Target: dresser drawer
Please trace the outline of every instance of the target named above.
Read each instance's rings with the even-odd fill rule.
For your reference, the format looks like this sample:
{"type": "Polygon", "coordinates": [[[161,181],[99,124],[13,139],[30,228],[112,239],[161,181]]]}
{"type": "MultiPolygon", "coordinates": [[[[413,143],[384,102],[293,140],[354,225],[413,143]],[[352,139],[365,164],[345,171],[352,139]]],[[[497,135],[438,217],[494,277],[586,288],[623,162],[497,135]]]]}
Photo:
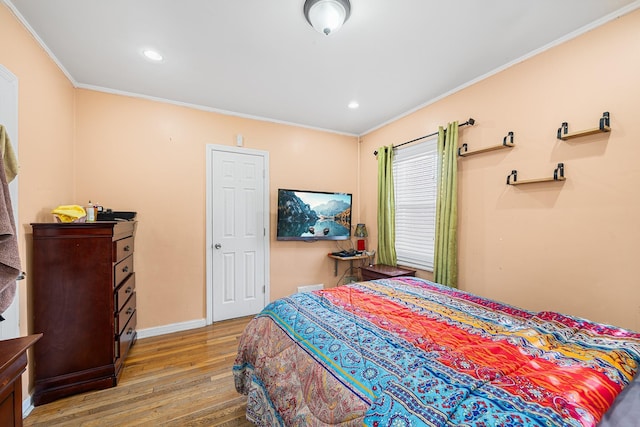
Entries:
{"type": "Polygon", "coordinates": [[[116,313],[120,311],[129,298],[135,290],[135,273],[132,273],[120,286],[114,293],[114,310],[116,313]]]}
{"type": "Polygon", "coordinates": [[[116,262],[120,261],[126,257],[132,254],[134,250],[134,237],[133,236],[126,238],[122,239],[115,242],[116,248],[116,262]]]}
{"type": "Polygon", "coordinates": [[[118,335],[122,334],[125,327],[134,313],[136,309],[136,293],[134,292],[122,308],[116,315],[116,326],[115,330],[118,335]]]}
{"type": "Polygon", "coordinates": [[[114,269],[114,285],[113,283],[114,288],[117,288],[123,280],[133,273],[133,256],[130,256],[115,264],[114,269]]]}
{"type": "Polygon", "coordinates": [[[135,340],[136,336],[137,313],[138,312],[134,311],[128,323],[124,327],[122,333],[116,337],[115,344],[115,355],[116,359],[120,359],[118,365],[125,358],[131,346],[135,340]]]}

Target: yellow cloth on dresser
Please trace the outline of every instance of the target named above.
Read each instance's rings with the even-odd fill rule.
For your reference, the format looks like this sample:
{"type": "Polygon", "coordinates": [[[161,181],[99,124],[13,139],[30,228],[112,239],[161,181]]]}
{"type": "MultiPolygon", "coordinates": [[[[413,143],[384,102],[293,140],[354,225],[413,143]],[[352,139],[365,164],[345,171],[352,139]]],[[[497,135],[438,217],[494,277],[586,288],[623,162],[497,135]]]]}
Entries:
{"type": "Polygon", "coordinates": [[[18,164],[13,147],[11,143],[8,135],[4,126],[0,124],[0,153],[2,154],[5,174],[7,183],[11,182],[17,175],[19,170],[18,164]]]}
{"type": "Polygon", "coordinates": [[[76,205],[61,205],[50,212],[55,215],[59,218],[61,222],[72,222],[86,216],[86,212],[82,206],[76,205]]]}

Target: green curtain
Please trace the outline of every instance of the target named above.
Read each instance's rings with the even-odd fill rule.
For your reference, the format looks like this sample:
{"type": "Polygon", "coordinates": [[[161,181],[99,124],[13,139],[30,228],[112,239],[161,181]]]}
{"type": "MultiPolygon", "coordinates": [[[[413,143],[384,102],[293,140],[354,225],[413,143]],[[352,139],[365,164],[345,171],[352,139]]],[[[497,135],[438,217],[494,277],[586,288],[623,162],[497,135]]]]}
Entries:
{"type": "Polygon", "coordinates": [[[392,169],[393,154],[394,150],[392,145],[379,148],[378,151],[378,210],[377,214],[378,244],[378,263],[395,266],[397,265],[397,260],[395,248],[395,204],[394,189],[392,169]]]}
{"type": "Polygon", "coordinates": [[[458,121],[449,124],[446,130],[439,126],[437,151],[440,162],[437,175],[438,183],[438,189],[436,207],[436,222],[434,264],[434,282],[457,288],[457,157],[458,135],[458,121]]]}

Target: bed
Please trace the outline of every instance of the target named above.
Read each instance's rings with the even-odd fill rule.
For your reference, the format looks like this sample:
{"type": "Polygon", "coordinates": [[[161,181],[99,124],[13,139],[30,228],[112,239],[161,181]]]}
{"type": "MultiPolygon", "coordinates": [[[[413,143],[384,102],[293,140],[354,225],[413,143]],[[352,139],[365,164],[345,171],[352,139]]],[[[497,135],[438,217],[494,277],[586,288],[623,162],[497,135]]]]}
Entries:
{"type": "Polygon", "coordinates": [[[247,396],[247,418],[258,426],[420,426],[610,426],[635,425],[640,419],[640,387],[634,379],[640,360],[640,334],[611,326],[553,312],[532,312],[413,277],[361,282],[320,291],[300,293],[272,302],[250,322],[241,337],[233,371],[236,389],[247,396]]]}

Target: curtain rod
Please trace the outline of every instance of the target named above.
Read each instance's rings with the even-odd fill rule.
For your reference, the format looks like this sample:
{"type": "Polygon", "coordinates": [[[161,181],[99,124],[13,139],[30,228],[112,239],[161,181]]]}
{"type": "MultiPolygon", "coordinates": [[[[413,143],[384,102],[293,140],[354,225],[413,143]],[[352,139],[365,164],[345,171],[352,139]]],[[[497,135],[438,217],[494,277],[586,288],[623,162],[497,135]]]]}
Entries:
{"type": "MultiPolygon", "coordinates": [[[[432,133],[412,140],[404,142],[400,144],[393,146],[393,148],[395,148],[411,143],[430,137],[438,134],[438,131],[432,133]]],[[[475,121],[473,118],[469,118],[468,121],[464,122],[458,126],[460,127],[468,125],[474,125],[475,121]]],[[[378,150],[374,151],[374,156],[378,155],[378,150]]]]}

